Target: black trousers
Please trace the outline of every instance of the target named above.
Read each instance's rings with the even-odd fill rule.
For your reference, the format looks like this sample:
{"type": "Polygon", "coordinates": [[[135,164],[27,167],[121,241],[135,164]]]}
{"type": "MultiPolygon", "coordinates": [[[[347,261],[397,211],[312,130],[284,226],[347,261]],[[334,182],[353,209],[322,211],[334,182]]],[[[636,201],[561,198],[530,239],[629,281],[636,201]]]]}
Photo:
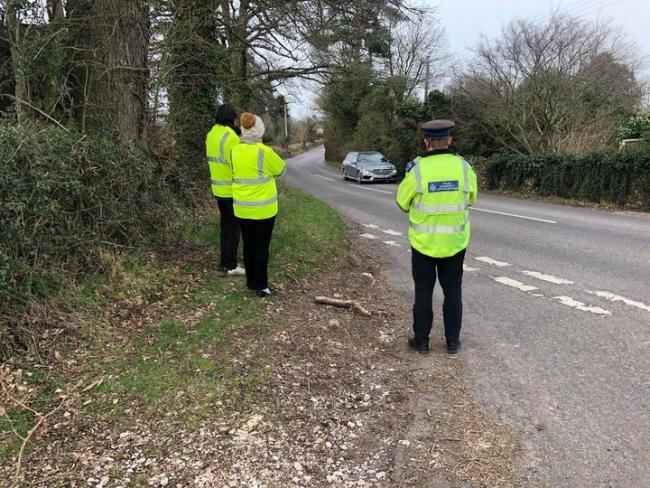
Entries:
{"type": "Polygon", "coordinates": [[[462,318],[462,285],[463,265],[465,254],[464,250],[451,257],[443,258],[434,258],[423,254],[412,248],[412,273],[415,285],[415,302],[413,310],[413,327],[416,340],[428,343],[433,321],[432,298],[437,274],[444,294],[443,311],[443,319],[447,343],[453,343],[458,342],[460,333],[462,318]]]}
{"type": "Polygon", "coordinates": [[[248,288],[254,290],[262,290],[268,287],[268,273],[269,251],[275,220],[275,217],[261,220],[243,219],[238,219],[242,232],[244,259],[246,270],[246,279],[248,288]]]}
{"type": "Polygon", "coordinates": [[[219,268],[229,270],[235,269],[238,265],[237,260],[237,254],[240,237],[240,228],[238,220],[234,215],[232,198],[222,198],[218,197],[217,199],[220,216],[220,263],[219,268]]]}

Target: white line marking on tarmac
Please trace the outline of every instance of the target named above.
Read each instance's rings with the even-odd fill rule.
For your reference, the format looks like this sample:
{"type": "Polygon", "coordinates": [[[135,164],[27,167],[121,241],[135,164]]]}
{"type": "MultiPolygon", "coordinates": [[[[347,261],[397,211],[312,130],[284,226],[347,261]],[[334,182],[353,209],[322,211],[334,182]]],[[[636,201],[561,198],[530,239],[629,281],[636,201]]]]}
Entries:
{"type": "Polygon", "coordinates": [[[612,302],[620,301],[629,306],[635,307],[640,309],[646,311],[650,312],[650,306],[644,303],[623,297],[607,291],[595,291],[597,292],[588,291],[588,293],[595,295],[599,297],[604,298],[612,302]]]}
{"type": "Polygon", "coordinates": [[[397,243],[394,241],[383,241],[383,243],[389,246],[396,247],[402,247],[402,245],[397,243]]]}
{"type": "Polygon", "coordinates": [[[599,315],[611,315],[613,314],[609,311],[599,307],[589,306],[585,305],[585,304],[570,297],[564,296],[558,296],[553,299],[559,300],[561,304],[583,311],[588,312],[599,315]]]}
{"type": "Polygon", "coordinates": [[[392,194],[392,192],[384,191],[385,190],[380,190],[364,187],[364,186],[349,184],[349,186],[359,188],[364,190],[377,192],[387,194],[392,194]]]}
{"type": "Polygon", "coordinates": [[[374,224],[361,224],[365,227],[371,229],[380,229],[380,227],[374,224]]]}
{"type": "Polygon", "coordinates": [[[557,224],[557,221],[550,220],[537,218],[509,213],[491,210],[474,207],[471,207],[471,210],[501,215],[530,220],[546,223],[553,224],[557,224]]]}
{"type": "Polygon", "coordinates": [[[503,267],[510,266],[510,264],[508,263],[496,260],[489,257],[475,257],[474,259],[479,261],[499,267],[503,267]]]}
{"type": "Polygon", "coordinates": [[[367,233],[363,233],[365,234],[361,234],[361,237],[372,240],[377,239],[377,236],[367,233]]]}
{"type": "Polygon", "coordinates": [[[480,270],[478,269],[480,268],[476,268],[468,266],[464,264],[463,265],[463,270],[467,272],[472,272],[480,270]]]}
{"type": "Polygon", "coordinates": [[[402,232],[397,231],[390,229],[382,229],[382,232],[388,235],[395,236],[401,236],[403,235],[402,232]]]}
{"type": "Polygon", "coordinates": [[[537,290],[539,288],[529,285],[525,284],[516,280],[506,277],[493,277],[493,280],[504,285],[519,289],[520,290],[525,292],[537,290]]]}
{"type": "Polygon", "coordinates": [[[315,176],[316,176],[323,179],[331,181],[336,181],[332,178],[331,178],[324,176],[316,174],[315,176]]]}
{"type": "Polygon", "coordinates": [[[534,271],[526,270],[521,272],[526,275],[540,280],[545,281],[556,284],[576,284],[572,281],[550,275],[534,271]]]}

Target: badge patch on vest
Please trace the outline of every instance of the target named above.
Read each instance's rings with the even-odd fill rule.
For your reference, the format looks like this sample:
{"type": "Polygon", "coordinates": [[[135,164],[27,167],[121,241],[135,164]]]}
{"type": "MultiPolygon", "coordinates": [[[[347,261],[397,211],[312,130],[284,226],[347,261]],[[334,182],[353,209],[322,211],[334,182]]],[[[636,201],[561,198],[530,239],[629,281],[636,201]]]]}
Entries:
{"type": "Polygon", "coordinates": [[[459,181],[439,181],[437,182],[428,182],[428,192],[442,192],[459,191],[459,181]]]}

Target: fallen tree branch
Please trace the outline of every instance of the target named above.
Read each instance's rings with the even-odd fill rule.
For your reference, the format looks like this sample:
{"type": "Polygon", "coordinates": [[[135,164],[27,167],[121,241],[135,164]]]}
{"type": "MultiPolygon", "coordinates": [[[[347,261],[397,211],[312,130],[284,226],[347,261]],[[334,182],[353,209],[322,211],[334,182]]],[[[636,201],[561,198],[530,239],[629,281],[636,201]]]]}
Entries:
{"type": "Polygon", "coordinates": [[[345,300],[333,298],[322,296],[318,296],[315,298],[315,302],[321,304],[330,305],[343,308],[354,309],[360,313],[365,316],[370,316],[371,312],[362,306],[358,301],[354,300],[345,300]]]}

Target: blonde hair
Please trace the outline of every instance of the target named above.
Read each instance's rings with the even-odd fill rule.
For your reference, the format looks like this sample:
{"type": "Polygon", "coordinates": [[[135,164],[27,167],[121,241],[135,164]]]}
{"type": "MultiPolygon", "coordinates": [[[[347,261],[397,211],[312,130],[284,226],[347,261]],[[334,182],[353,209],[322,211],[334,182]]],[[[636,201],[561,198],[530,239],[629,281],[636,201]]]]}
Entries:
{"type": "Polygon", "coordinates": [[[253,127],[255,125],[256,119],[255,115],[249,112],[244,112],[243,114],[242,112],[240,119],[240,123],[241,127],[245,129],[249,129],[253,127]]]}

